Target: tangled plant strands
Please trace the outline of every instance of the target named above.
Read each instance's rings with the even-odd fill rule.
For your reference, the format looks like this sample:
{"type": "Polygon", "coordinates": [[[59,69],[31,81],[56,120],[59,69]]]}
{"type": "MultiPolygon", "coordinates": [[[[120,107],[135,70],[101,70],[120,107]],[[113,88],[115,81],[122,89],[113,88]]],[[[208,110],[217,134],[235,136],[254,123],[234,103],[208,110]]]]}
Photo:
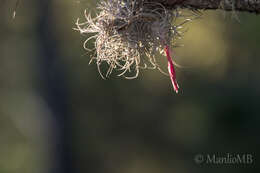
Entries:
{"type": "Polygon", "coordinates": [[[114,70],[120,71],[118,76],[123,76],[128,79],[132,79],[138,76],[140,69],[157,69],[164,73],[156,59],[156,51],[162,54],[166,54],[168,62],[168,71],[173,84],[174,90],[178,93],[178,86],[174,67],[174,63],[170,55],[170,47],[176,46],[176,41],[182,37],[183,33],[183,29],[182,25],[199,16],[199,12],[191,12],[191,14],[185,15],[180,9],[168,10],[166,7],[159,3],[153,2],[149,2],[149,0],[110,0],[106,1],[102,1],[98,6],[99,12],[95,18],[92,18],[85,10],[85,15],[86,21],[81,23],[77,19],[75,31],[76,29],[82,34],[94,34],[84,42],[84,50],[93,51],[87,47],[87,44],[90,40],[95,39],[95,54],[90,58],[95,60],[100,74],[103,78],[108,77],[112,72],[114,70]],[[102,74],[100,66],[104,61],[109,66],[105,76],[102,74]],[[136,73],[134,75],[130,76],[128,75],[133,73],[136,73]]]}

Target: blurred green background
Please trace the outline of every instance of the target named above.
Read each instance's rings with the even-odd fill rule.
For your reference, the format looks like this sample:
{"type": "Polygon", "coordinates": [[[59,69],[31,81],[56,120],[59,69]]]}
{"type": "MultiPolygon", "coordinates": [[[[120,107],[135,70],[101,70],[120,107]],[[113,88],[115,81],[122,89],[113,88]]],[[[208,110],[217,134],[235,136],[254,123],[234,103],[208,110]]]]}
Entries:
{"type": "Polygon", "coordinates": [[[176,62],[186,67],[176,69],[181,90],[179,94],[174,94],[169,78],[157,71],[143,70],[136,80],[127,80],[114,76],[107,80],[101,79],[94,64],[88,65],[89,57],[83,49],[82,44],[87,37],[72,30],[78,17],[83,21],[84,8],[94,13],[97,1],[91,0],[66,0],[20,1],[16,19],[11,19],[16,0],[0,0],[0,166],[0,173],[111,173],[146,173],[237,172],[259,172],[260,141],[259,137],[260,125],[260,76],[260,16],[244,13],[238,13],[239,23],[234,14],[221,11],[208,11],[199,19],[194,21],[188,25],[189,30],[181,42],[186,46],[176,49],[176,62]],[[213,154],[222,156],[228,154],[251,154],[254,159],[252,164],[223,165],[205,164],[195,164],[194,157],[200,153],[204,155],[213,154]]]}

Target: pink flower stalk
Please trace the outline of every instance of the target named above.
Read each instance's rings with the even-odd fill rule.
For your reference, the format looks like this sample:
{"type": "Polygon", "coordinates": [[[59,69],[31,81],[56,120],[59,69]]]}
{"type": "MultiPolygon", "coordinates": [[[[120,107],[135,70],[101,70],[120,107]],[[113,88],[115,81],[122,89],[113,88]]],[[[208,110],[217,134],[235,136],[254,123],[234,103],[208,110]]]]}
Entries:
{"type": "Polygon", "coordinates": [[[168,63],[168,69],[171,81],[175,92],[178,93],[179,86],[176,79],[176,74],[174,66],[173,61],[170,54],[170,49],[168,45],[166,45],[165,48],[165,52],[167,57],[168,63]]]}

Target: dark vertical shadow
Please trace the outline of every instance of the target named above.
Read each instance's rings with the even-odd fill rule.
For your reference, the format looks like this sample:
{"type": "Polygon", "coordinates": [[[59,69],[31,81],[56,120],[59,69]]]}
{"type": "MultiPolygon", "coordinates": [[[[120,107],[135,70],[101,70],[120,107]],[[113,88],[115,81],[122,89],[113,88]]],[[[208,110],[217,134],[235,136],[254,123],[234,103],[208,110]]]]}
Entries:
{"type": "Polygon", "coordinates": [[[39,84],[40,93],[49,107],[51,111],[51,118],[53,121],[53,127],[49,127],[52,129],[49,140],[51,148],[50,149],[50,165],[50,173],[74,173],[72,165],[71,138],[71,134],[70,117],[68,111],[68,95],[65,74],[65,69],[63,65],[59,60],[60,59],[59,54],[57,49],[58,43],[52,30],[53,17],[51,12],[52,12],[51,0],[43,0],[38,2],[38,16],[36,29],[37,39],[39,40],[40,48],[40,56],[35,58],[37,58],[39,78],[38,84],[39,84]]]}

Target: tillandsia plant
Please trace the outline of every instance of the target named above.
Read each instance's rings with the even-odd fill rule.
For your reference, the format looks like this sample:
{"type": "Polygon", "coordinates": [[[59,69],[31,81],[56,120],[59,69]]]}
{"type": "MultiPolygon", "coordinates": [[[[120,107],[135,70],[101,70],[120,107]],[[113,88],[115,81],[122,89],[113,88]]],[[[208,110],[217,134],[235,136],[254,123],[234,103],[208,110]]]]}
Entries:
{"type": "MultiPolygon", "coordinates": [[[[95,39],[95,52],[91,57],[91,62],[95,59],[98,70],[102,78],[108,77],[114,69],[121,72],[117,76],[123,76],[128,79],[132,79],[138,76],[140,69],[157,69],[164,73],[157,61],[156,52],[166,55],[168,63],[168,72],[175,92],[178,93],[179,87],[176,78],[175,68],[176,64],[172,59],[172,47],[177,46],[176,41],[182,37],[183,32],[182,25],[190,21],[199,15],[196,11],[188,15],[184,15],[181,9],[169,9],[160,3],[149,0],[102,0],[98,6],[99,12],[94,19],[85,11],[86,22],[79,22],[78,18],[75,29],[83,34],[92,33],[93,35],[88,38],[84,43],[84,48],[88,51],[94,51],[87,47],[88,40],[95,39]],[[102,62],[106,62],[109,67],[104,77],[100,66],[102,62]],[[128,75],[134,72],[133,76],[128,75]]],[[[177,0],[176,3],[179,1],[184,1],[182,0],[177,0]]]]}

